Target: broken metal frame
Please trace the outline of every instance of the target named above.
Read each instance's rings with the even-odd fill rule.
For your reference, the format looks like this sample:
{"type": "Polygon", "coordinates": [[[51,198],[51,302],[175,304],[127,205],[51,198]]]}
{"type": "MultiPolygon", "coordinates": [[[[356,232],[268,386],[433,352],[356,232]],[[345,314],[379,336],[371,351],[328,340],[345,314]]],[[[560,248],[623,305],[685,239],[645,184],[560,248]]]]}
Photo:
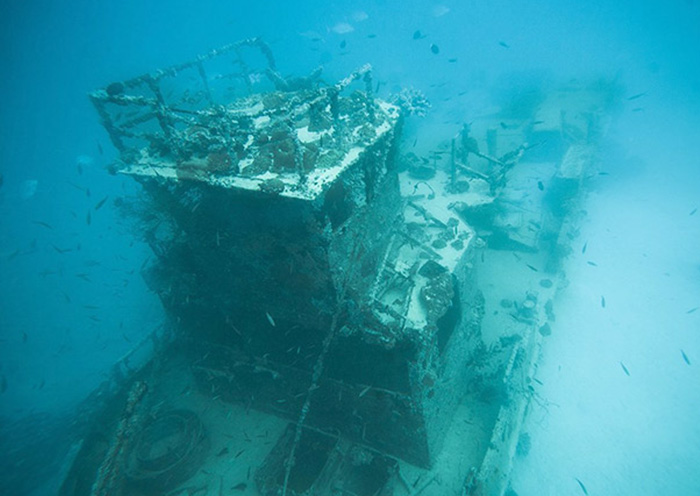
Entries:
{"type": "Polygon", "coordinates": [[[159,84],[164,78],[174,78],[185,69],[196,68],[205,90],[205,97],[211,106],[215,105],[209,87],[207,74],[203,62],[234,52],[236,57],[234,61],[242,70],[238,73],[232,73],[224,77],[242,79],[249,92],[252,92],[251,76],[265,72],[251,70],[245,62],[241,52],[242,47],[257,47],[267,60],[268,69],[275,71],[276,63],[270,47],[261,38],[249,38],[219,48],[199,56],[194,60],[162,69],[121,82],[116,82],[89,94],[91,99],[114,146],[121,152],[127,151],[121,137],[129,134],[128,130],[151,119],[156,118],[167,137],[173,130],[171,120],[177,112],[199,115],[201,112],[170,108],[166,102],[159,84]],[[124,122],[121,126],[117,125],[106,107],[107,102],[124,107],[135,106],[150,108],[152,112],[124,122]],[[135,89],[146,86],[154,94],[152,98],[142,97],[122,94],[125,89],[135,89]]]}
{"type": "MultiPolygon", "coordinates": [[[[127,146],[124,139],[135,139],[153,143],[161,141],[176,161],[186,157],[185,147],[202,133],[209,139],[214,134],[221,148],[228,149],[236,142],[230,132],[209,132],[207,121],[221,122],[228,112],[227,106],[241,95],[232,95],[224,101],[215,101],[209,83],[210,79],[205,67],[205,62],[234,53],[233,64],[239,67],[239,72],[214,75],[213,79],[237,79],[242,80],[249,94],[253,93],[252,80],[264,76],[274,84],[281,78],[276,72],[276,63],[270,47],[259,38],[250,38],[233,43],[200,56],[194,60],[120,82],[116,82],[93,92],[89,96],[111,141],[120,154],[123,161],[128,162],[138,157],[139,149],[127,146]],[[161,83],[167,79],[176,79],[183,71],[195,68],[203,88],[186,103],[194,105],[194,109],[182,108],[188,105],[168,102],[161,83]],[[245,61],[241,50],[246,47],[256,48],[261,52],[268,65],[263,69],[252,69],[245,61]],[[161,133],[143,128],[154,119],[161,133]],[[115,105],[124,111],[116,115],[109,109],[109,105],[115,105]],[[177,125],[185,126],[185,133],[178,129],[177,125]]],[[[370,124],[375,120],[371,64],[366,64],[333,86],[316,88],[312,96],[302,95],[303,100],[292,99],[293,107],[291,112],[281,118],[291,122],[296,116],[314,106],[330,110],[333,123],[331,138],[338,144],[347,134],[340,111],[339,94],[355,81],[360,80],[365,84],[364,99],[370,124]]],[[[238,116],[234,113],[227,120],[235,121],[238,116]]]]}

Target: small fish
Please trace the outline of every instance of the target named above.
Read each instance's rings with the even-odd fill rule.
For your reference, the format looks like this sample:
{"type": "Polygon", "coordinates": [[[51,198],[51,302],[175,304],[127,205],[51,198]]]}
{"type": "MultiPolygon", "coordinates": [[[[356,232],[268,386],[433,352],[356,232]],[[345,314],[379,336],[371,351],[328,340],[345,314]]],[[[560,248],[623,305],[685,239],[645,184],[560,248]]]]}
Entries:
{"type": "Polygon", "coordinates": [[[435,44],[431,44],[430,49],[433,54],[439,54],[440,50],[438,46],[435,44]]]}
{"type": "Polygon", "coordinates": [[[369,16],[366,12],[362,11],[356,11],[351,16],[353,20],[357,22],[361,22],[366,20],[370,17],[369,16]]]}
{"type": "Polygon", "coordinates": [[[608,172],[602,171],[597,174],[600,176],[609,176],[610,174],[608,172]]]}
{"type": "Polygon", "coordinates": [[[268,321],[272,327],[276,327],[275,321],[274,320],[271,315],[267,312],[266,313],[266,317],[268,321]]]}
{"type": "Polygon", "coordinates": [[[636,107],[632,109],[632,112],[643,112],[645,110],[644,107],[636,107]]]}
{"type": "Polygon", "coordinates": [[[28,336],[26,332],[24,331],[22,331],[22,341],[23,343],[27,343],[28,339],[28,336]]]}
{"type": "Polygon", "coordinates": [[[89,188],[86,188],[85,191],[86,195],[88,198],[91,197],[91,192],[89,188]]]}
{"type": "Polygon", "coordinates": [[[55,246],[57,245],[52,244],[53,249],[60,254],[64,254],[73,251],[72,248],[62,248],[55,246]]]}
{"type": "Polygon", "coordinates": [[[685,361],[687,365],[691,365],[691,363],[688,357],[684,351],[682,349],[681,351],[682,357],[684,361],[685,361]]]}
{"type": "Polygon", "coordinates": [[[216,456],[219,457],[220,457],[229,453],[229,451],[228,447],[224,447],[218,452],[216,456]]]}
{"type": "Polygon", "coordinates": [[[598,265],[598,264],[592,261],[587,261],[587,264],[591,266],[597,267],[598,265]]]}
{"type": "Polygon", "coordinates": [[[606,301],[604,296],[601,296],[601,307],[604,308],[606,307],[606,301]]]}
{"type": "Polygon", "coordinates": [[[345,49],[347,45],[347,44],[346,40],[342,40],[340,44],[340,48],[343,49],[345,49]]]}
{"type": "Polygon", "coordinates": [[[413,34],[413,40],[417,40],[425,38],[425,35],[422,34],[420,30],[416,30],[413,34]]]}
{"type": "Polygon", "coordinates": [[[101,155],[103,155],[103,148],[98,140],[97,145],[98,153],[101,155]]]}
{"type": "Polygon", "coordinates": [[[586,241],[583,246],[581,252],[583,254],[585,254],[587,249],[587,241],[586,241]]]}
{"type": "Polygon", "coordinates": [[[510,45],[509,45],[503,41],[499,41],[498,45],[499,44],[501,47],[508,48],[506,49],[510,48],[510,45]]]}
{"type": "Polygon", "coordinates": [[[698,210],[699,209],[695,208],[689,213],[689,216],[693,216],[698,210]]]}
{"type": "Polygon", "coordinates": [[[241,454],[245,452],[245,449],[241,450],[235,454],[234,459],[238,458],[241,454]]]}
{"type": "Polygon", "coordinates": [[[542,182],[543,181],[538,181],[537,185],[539,190],[542,191],[544,191],[544,186],[542,182]]]}
{"type": "Polygon", "coordinates": [[[538,272],[538,269],[535,267],[529,264],[526,264],[527,267],[531,270],[535,272],[538,272]]]}
{"type": "Polygon", "coordinates": [[[77,169],[78,175],[82,175],[83,173],[83,168],[81,164],[79,162],[77,165],[77,169]]]}
{"type": "Polygon", "coordinates": [[[577,478],[575,478],[575,479],[579,485],[581,489],[585,495],[588,495],[588,492],[584,484],[577,478]]]}
{"type": "Polygon", "coordinates": [[[372,39],[376,38],[377,36],[376,34],[372,33],[367,35],[367,38],[372,39]]]}
{"type": "Polygon", "coordinates": [[[355,30],[353,26],[346,22],[340,22],[331,28],[331,32],[332,31],[337,34],[344,35],[342,34],[347,34],[354,31],[355,30]]]}
{"type": "Polygon", "coordinates": [[[459,60],[456,58],[449,58],[448,61],[450,63],[455,63],[459,60]]]}
{"type": "Polygon", "coordinates": [[[89,210],[86,216],[86,223],[88,226],[91,225],[91,212],[90,214],[89,210]]]}
{"type": "Polygon", "coordinates": [[[31,222],[37,225],[38,225],[47,229],[51,229],[52,231],[53,227],[51,225],[46,222],[42,221],[33,221],[31,222]]]}
{"type": "Polygon", "coordinates": [[[691,314],[698,310],[700,307],[695,307],[693,308],[692,308],[685,313],[687,314],[691,314]]]}
{"type": "Polygon", "coordinates": [[[247,484],[243,482],[240,483],[236,485],[231,488],[232,490],[241,491],[245,491],[247,487],[247,484]]]}
{"type": "Polygon", "coordinates": [[[639,93],[631,96],[626,99],[629,101],[630,101],[638,99],[646,95],[647,94],[646,90],[645,92],[639,93]]]}
{"type": "Polygon", "coordinates": [[[444,5],[437,5],[432,9],[432,13],[433,17],[437,17],[435,18],[441,17],[449,13],[451,10],[450,8],[444,5]]]}
{"type": "Polygon", "coordinates": [[[630,372],[629,371],[623,363],[623,362],[620,361],[621,368],[623,369],[624,373],[628,376],[630,376],[630,372]]]}
{"type": "Polygon", "coordinates": [[[104,198],[99,201],[95,204],[94,209],[96,211],[98,210],[104,205],[108,198],[108,196],[105,196],[104,198]]]}

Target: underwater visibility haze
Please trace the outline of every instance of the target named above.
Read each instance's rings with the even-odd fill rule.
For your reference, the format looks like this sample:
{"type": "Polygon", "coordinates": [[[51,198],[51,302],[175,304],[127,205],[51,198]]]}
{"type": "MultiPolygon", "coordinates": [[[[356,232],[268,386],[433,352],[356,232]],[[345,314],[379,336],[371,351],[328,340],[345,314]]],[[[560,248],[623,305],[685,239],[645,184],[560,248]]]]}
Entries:
{"type": "Polygon", "coordinates": [[[1,36],[0,238],[0,495],[348,494],[631,495],[700,494],[700,182],[700,1],[365,1],[249,2],[31,0],[3,3],[1,36]],[[174,471],[148,466],[154,460],[174,471]]]}

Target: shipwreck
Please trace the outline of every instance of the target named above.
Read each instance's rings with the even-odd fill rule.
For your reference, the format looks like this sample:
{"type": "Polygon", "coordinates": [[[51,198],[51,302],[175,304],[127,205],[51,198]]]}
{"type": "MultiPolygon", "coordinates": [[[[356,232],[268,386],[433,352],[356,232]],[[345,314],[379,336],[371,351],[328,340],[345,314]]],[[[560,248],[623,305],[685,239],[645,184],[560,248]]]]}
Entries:
{"type": "Polygon", "coordinates": [[[606,126],[607,88],[566,88],[505,123],[486,119],[463,128],[427,161],[401,151],[401,134],[406,112],[401,100],[384,101],[373,94],[372,67],[363,66],[335,84],[323,83],[318,70],[303,78],[282,78],[270,48],[260,39],[248,39],[205,54],[195,60],[95,90],[90,97],[119,156],[110,172],[130,176],[142,186],[142,197],[119,203],[154,254],[142,272],[149,286],[160,297],[168,320],[120,362],[89,411],[94,424],[76,448],[61,490],[62,496],[259,494],[264,495],[501,495],[507,490],[509,470],[522,437],[521,424],[536,396],[534,377],[539,349],[552,316],[557,270],[571,238],[587,175],[595,163],[596,142],[606,126]],[[514,297],[501,305],[499,317],[487,313],[490,294],[483,284],[487,251],[490,263],[499,263],[498,253],[516,252],[531,262],[512,269],[525,276],[513,282],[514,297]],[[532,286],[534,263],[555,281],[532,286]],[[538,189],[536,176],[546,182],[547,194],[536,198],[526,192],[538,189]],[[586,109],[575,108],[565,96],[574,93],[586,109]],[[537,159],[523,169],[521,161],[529,152],[537,159]]]}

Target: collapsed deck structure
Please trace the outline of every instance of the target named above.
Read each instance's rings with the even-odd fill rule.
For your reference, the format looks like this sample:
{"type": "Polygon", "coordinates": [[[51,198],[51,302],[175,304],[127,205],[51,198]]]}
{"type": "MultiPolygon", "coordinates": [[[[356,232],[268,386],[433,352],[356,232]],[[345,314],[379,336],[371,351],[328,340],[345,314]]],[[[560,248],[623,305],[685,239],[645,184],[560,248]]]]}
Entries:
{"type": "MultiPolygon", "coordinates": [[[[529,330],[517,339],[501,335],[489,349],[482,333],[485,303],[474,272],[486,241],[533,253],[548,243],[547,253],[556,253],[565,213],[539,227],[540,234],[513,226],[503,208],[505,179],[529,146],[520,137],[487,135],[488,150],[480,149],[466,127],[441,156],[448,159],[440,171],[399,155],[403,110],[372,95],[372,69],[366,65],[334,85],[321,84],[319,69],[305,78],[284,79],[277,71],[272,51],[259,39],[248,39],[214,51],[193,61],[99,89],[90,96],[120,157],[111,171],[131,176],[143,186],[144,197],[123,206],[156,256],[142,270],[149,287],[159,295],[168,316],[168,336],[139,370],[130,370],[117,393],[101,412],[99,433],[83,443],[62,490],[62,496],[142,494],[222,494],[225,480],[238,490],[262,495],[391,494],[399,486],[409,495],[425,490],[446,466],[454,480],[446,494],[503,494],[525,409],[539,343],[537,330],[549,318],[542,295],[526,292],[510,316],[529,330]],[[488,394],[500,395],[501,388],[518,397],[496,409],[475,407],[488,394]],[[446,443],[468,453],[455,469],[440,456],[446,443]],[[472,407],[469,419],[456,426],[454,419],[472,407]],[[231,449],[219,440],[236,438],[242,443],[231,449]],[[408,484],[400,467],[420,476],[408,484]]],[[[586,160],[566,159],[553,180],[580,182],[586,160]]]]}

